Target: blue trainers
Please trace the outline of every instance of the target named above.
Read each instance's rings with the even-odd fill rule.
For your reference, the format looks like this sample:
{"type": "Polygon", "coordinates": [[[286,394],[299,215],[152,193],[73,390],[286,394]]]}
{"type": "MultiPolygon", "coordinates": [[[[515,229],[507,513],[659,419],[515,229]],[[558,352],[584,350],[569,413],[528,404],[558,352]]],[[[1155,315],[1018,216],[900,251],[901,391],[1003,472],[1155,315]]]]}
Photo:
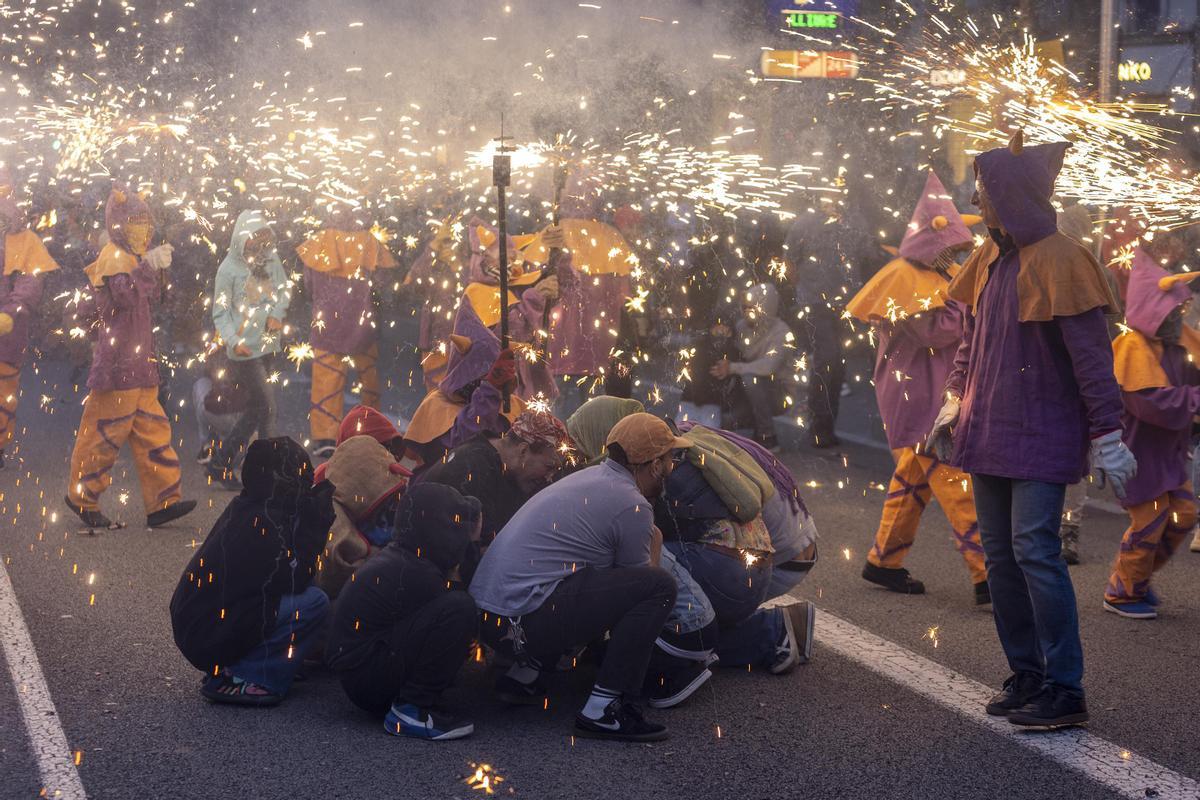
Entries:
{"type": "Polygon", "coordinates": [[[1105,610],[1127,618],[1136,619],[1155,619],[1157,616],[1157,612],[1153,605],[1145,601],[1141,601],[1129,603],[1111,603],[1105,599],[1103,606],[1105,610]]]}
{"type": "Polygon", "coordinates": [[[1147,587],[1143,600],[1147,604],[1155,608],[1159,607],[1161,603],[1161,600],[1152,587],[1147,587]]]}
{"type": "Polygon", "coordinates": [[[413,704],[392,704],[385,718],[384,727],[388,734],[437,741],[444,741],[467,737],[473,733],[475,727],[471,722],[457,719],[443,711],[421,708],[413,704]]]}

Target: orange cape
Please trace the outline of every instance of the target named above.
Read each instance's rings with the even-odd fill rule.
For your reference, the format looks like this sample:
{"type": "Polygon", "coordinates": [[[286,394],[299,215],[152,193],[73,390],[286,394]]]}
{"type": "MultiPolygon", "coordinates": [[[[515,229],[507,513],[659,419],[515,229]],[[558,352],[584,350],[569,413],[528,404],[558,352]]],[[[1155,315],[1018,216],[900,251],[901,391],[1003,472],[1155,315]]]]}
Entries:
{"type": "MultiPolygon", "coordinates": [[[[439,390],[434,388],[423,400],[414,414],[404,435],[404,439],[419,444],[426,444],[436,439],[451,429],[458,414],[466,405],[455,400],[439,390]]],[[[511,424],[524,410],[525,404],[514,394],[511,398],[510,411],[505,415],[511,424]]]]}
{"type": "MultiPolygon", "coordinates": [[[[903,258],[895,258],[876,273],[845,307],[853,317],[863,322],[870,322],[877,319],[893,320],[944,307],[948,283],[937,271],[919,268],[903,258]]],[[[959,267],[953,264],[949,269],[952,276],[958,273],[959,267]]]]}
{"type": "Polygon", "coordinates": [[[397,268],[398,263],[387,248],[368,230],[348,232],[325,228],[297,247],[297,254],[304,265],[315,271],[341,278],[349,278],[359,271],[371,272],[377,269],[397,268]]]}
{"type": "MultiPolygon", "coordinates": [[[[476,282],[468,285],[463,293],[484,325],[489,328],[498,324],[500,320],[500,291],[498,286],[476,282]]],[[[509,286],[524,287],[529,286],[537,282],[542,276],[542,270],[535,270],[510,279],[509,286]]],[[[508,306],[513,306],[519,302],[519,298],[511,289],[508,293],[508,306]]]]}
{"type": "MultiPolygon", "coordinates": [[[[1135,392],[1147,389],[1167,388],[1172,386],[1161,364],[1163,346],[1161,341],[1150,339],[1135,330],[1127,330],[1113,341],[1115,377],[1124,392],[1135,392]]],[[[1187,350],[1190,360],[1200,365],[1200,332],[1184,325],[1180,344],[1187,350]]]]}
{"type": "MultiPolygon", "coordinates": [[[[573,218],[560,221],[560,227],[564,235],[566,249],[570,252],[572,268],[589,275],[615,274],[628,275],[636,263],[636,258],[625,239],[615,227],[597,221],[573,218]]],[[[522,250],[525,260],[537,263],[547,263],[550,249],[543,245],[539,234],[522,250]]]]}
{"type": "MultiPolygon", "coordinates": [[[[1104,308],[1106,313],[1117,313],[1119,306],[1103,273],[1103,268],[1085,247],[1059,231],[1019,251],[1020,263],[1017,282],[1019,322],[1048,321],[1056,317],[1075,316],[1098,307],[1104,308]]],[[[999,246],[989,237],[983,244],[975,249],[948,289],[948,296],[965,304],[974,310],[989,277],[989,265],[999,256],[999,246]]]]}
{"type": "Polygon", "coordinates": [[[26,230],[7,235],[5,241],[3,274],[7,276],[15,272],[19,272],[30,275],[36,275],[57,270],[59,266],[49,254],[40,238],[31,230],[26,230]]]}
{"type": "Polygon", "coordinates": [[[84,269],[93,287],[100,287],[108,277],[120,274],[128,274],[136,269],[140,261],[137,257],[110,241],[101,251],[96,261],[89,265],[84,269]]]}

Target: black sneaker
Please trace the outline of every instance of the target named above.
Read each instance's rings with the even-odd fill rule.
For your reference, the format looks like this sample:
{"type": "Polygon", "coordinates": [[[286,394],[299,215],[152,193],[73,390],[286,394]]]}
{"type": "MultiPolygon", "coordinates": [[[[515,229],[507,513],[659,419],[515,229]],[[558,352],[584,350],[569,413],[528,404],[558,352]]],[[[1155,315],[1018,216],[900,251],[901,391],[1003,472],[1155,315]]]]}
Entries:
{"type": "Polygon", "coordinates": [[[153,528],[162,526],[184,516],[194,510],[197,502],[193,500],[181,500],[148,515],[146,521],[147,527],[153,528]]]}
{"type": "Polygon", "coordinates": [[[584,717],[582,713],[577,714],[575,723],[576,735],[589,738],[642,742],[662,741],[669,737],[666,726],[646,721],[640,709],[635,705],[619,698],[614,700],[607,706],[603,715],[595,720],[584,717]]]}
{"type": "Polygon", "coordinates": [[[809,438],[810,446],[817,449],[828,449],[840,446],[841,442],[839,438],[833,433],[812,433],[809,438]]]}
{"type": "Polygon", "coordinates": [[[0,450],[0,470],[4,469],[6,464],[5,461],[5,454],[3,450],[0,450]]]}
{"type": "Polygon", "coordinates": [[[1060,528],[1061,552],[1062,559],[1069,565],[1078,565],[1081,561],[1078,553],[1079,531],[1079,527],[1074,524],[1063,524],[1060,528]]]}
{"type": "Polygon", "coordinates": [[[1048,730],[1085,724],[1090,720],[1084,697],[1051,686],[1046,687],[1026,704],[1008,714],[1008,721],[1015,725],[1030,728],[1048,730]]]}
{"type": "Polygon", "coordinates": [[[866,580],[894,592],[906,594],[925,594],[925,585],[918,580],[912,578],[908,570],[903,568],[886,568],[877,566],[867,561],[864,566],[861,576],[866,580]]]}
{"type": "Polygon", "coordinates": [[[501,700],[511,705],[544,705],[548,698],[548,692],[545,684],[541,677],[528,684],[522,683],[506,674],[499,677],[495,685],[495,692],[501,700]]]}
{"type": "Polygon", "coordinates": [[[333,453],[336,448],[336,441],[329,439],[314,440],[311,444],[311,452],[313,457],[318,458],[329,458],[333,453]]]}
{"type": "Polygon", "coordinates": [[[975,605],[988,605],[992,603],[991,599],[990,590],[987,581],[985,580],[974,584],[974,599],[975,605]]]}
{"type": "Polygon", "coordinates": [[[64,497],[64,501],[69,508],[82,520],[85,526],[91,529],[105,529],[112,530],[124,527],[124,525],[119,523],[115,523],[99,510],[88,510],[72,502],[69,497],[64,497]]]}
{"type": "Polygon", "coordinates": [[[991,698],[985,707],[987,714],[993,716],[1006,716],[1011,712],[1019,709],[1029,702],[1040,692],[1043,680],[1040,674],[1025,672],[1012,675],[1004,681],[1002,690],[991,698]]]}
{"type": "Polygon", "coordinates": [[[703,661],[690,661],[669,675],[662,675],[648,683],[653,684],[646,687],[647,702],[651,707],[661,709],[674,707],[682,703],[698,690],[713,674],[703,661]]]}
{"type": "Polygon", "coordinates": [[[210,480],[211,484],[229,491],[240,491],[241,485],[234,474],[231,468],[219,466],[214,463],[209,463],[206,467],[206,473],[210,480]]]}

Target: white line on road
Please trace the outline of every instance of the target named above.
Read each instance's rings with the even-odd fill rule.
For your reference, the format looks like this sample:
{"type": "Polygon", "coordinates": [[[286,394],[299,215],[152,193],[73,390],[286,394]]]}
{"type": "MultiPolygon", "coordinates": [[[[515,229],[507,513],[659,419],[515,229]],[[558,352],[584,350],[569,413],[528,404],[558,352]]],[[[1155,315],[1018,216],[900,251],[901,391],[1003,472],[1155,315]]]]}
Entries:
{"type": "Polygon", "coordinates": [[[1024,731],[1010,724],[1006,719],[986,716],[982,707],[996,690],[865,630],[821,609],[817,616],[816,639],[818,643],[927,698],[966,717],[971,721],[1078,772],[1129,798],[1157,797],[1163,800],[1200,799],[1200,783],[1082,729],[1070,729],[1051,733],[1024,731]]]}
{"type": "Polygon", "coordinates": [[[0,561],[0,643],[11,674],[19,706],[43,784],[44,797],[62,800],[86,800],[86,794],[42,671],[11,582],[4,566],[0,561]]]}

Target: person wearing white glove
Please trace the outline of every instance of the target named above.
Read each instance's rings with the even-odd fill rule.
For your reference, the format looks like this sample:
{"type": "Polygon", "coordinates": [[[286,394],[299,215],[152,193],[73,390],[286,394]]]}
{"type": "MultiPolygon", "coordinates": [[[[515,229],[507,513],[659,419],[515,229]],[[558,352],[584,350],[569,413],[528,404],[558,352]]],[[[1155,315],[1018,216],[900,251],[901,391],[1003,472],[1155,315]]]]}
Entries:
{"type": "Polygon", "coordinates": [[[1130,518],[1104,592],[1103,609],[1130,619],[1155,619],[1160,602],[1152,587],[1154,575],[1166,565],[1197,522],[1197,510],[1191,482],[1190,442],[1194,418],[1200,411],[1200,376],[1182,343],[1184,314],[1192,295],[1186,284],[1195,274],[1171,275],[1147,254],[1136,249],[1131,269],[1126,314],[1127,330],[1112,343],[1124,405],[1123,436],[1117,431],[1092,441],[1092,462],[1115,490],[1130,518]]]}
{"type": "MultiPolygon", "coordinates": [[[[1083,656],[1074,588],[1061,553],[1059,530],[1067,486],[1085,478],[1090,442],[1122,428],[1122,395],[1116,380],[1106,314],[1119,308],[1103,270],[1087,249],[1059,231],[1050,197],[1069,144],[1064,142],[1026,146],[1019,132],[1008,146],[984,152],[975,158],[976,199],[990,235],[971,255],[948,289],[950,298],[966,304],[971,314],[945,391],[962,399],[953,435],[955,464],[971,476],[997,632],[1012,674],[986,706],[987,714],[1006,717],[1014,725],[1043,729],[1083,724],[1089,717],[1083,689],[1083,656]]],[[[1133,466],[1107,443],[1102,449],[1110,480],[1125,481],[1133,466]]]]}
{"type": "Polygon", "coordinates": [[[926,442],[926,450],[932,453],[940,461],[946,462],[950,459],[953,449],[953,434],[952,429],[959,419],[961,408],[961,399],[953,394],[947,394],[945,401],[935,420],[926,442]]]}
{"type": "Polygon", "coordinates": [[[173,246],[169,244],[164,244],[150,250],[143,256],[143,260],[151,267],[158,270],[165,270],[171,266],[173,255],[173,246]]]}

